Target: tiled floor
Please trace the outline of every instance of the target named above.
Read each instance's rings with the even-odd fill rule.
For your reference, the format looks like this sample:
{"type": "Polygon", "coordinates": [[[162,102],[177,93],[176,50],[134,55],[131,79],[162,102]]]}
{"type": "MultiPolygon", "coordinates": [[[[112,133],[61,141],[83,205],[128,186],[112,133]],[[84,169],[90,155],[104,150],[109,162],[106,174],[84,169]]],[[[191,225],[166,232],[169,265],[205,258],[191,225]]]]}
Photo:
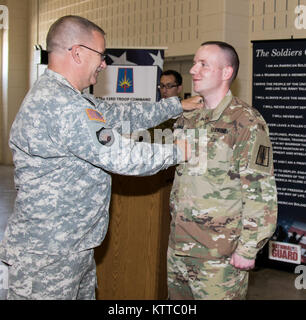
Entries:
{"type": "MultiPolygon", "coordinates": [[[[248,295],[248,300],[306,300],[306,289],[296,289],[295,284],[296,278],[301,275],[293,272],[287,272],[282,270],[269,268],[260,268],[259,270],[250,272],[249,288],[248,295]]],[[[14,201],[16,193],[15,191],[13,179],[13,167],[9,166],[0,166],[0,241],[1,241],[8,217],[13,209],[14,201]]],[[[5,290],[2,290],[0,285],[0,300],[5,298],[5,290]]],[[[305,273],[304,286],[306,286],[306,275],[305,273]]],[[[3,266],[0,262],[0,271],[3,266]]]]}
{"type": "MultiPolygon", "coordinates": [[[[295,284],[297,278],[299,285],[301,282],[297,277],[301,275],[289,272],[277,269],[269,269],[263,268],[258,271],[254,271],[250,272],[250,277],[248,295],[248,300],[306,300],[306,289],[296,289],[295,284]]],[[[305,273],[304,288],[305,286],[306,275],[305,273]]]]}

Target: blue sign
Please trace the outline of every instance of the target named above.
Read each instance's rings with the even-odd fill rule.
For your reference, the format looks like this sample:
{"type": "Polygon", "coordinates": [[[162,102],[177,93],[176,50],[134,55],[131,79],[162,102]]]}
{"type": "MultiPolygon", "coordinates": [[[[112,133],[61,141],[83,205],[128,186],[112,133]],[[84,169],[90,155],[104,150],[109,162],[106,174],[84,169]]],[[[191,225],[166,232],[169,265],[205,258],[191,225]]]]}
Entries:
{"type": "Polygon", "coordinates": [[[119,93],[133,93],[134,91],[133,72],[133,68],[119,68],[118,71],[117,84],[117,88],[116,92],[119,93]]]}

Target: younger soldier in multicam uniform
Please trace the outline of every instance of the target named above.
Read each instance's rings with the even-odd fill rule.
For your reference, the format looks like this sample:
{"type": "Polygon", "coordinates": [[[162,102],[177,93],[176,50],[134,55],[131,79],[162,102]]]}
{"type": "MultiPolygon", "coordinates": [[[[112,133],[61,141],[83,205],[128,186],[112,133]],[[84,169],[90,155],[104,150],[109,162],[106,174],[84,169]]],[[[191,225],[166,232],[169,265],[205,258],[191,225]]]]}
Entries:
{"type": "MultiPolygon", "coordinates": [[[[105,42],[103,30],[84,18],[73,16],[59,18],[50,28],[47,39],[47,48],[49,52],[49,66],[26,96],[13,124],[10,136],[10,146],[13,152],[15,171],[15,183],[18,189],[14,212],[10,218],[0,249],[0,259],[9,265],[9,282],[8,299],[95,299],[96,271],[93,248],[101,244],[107,231],[109,218],[108,214],[111,192],[111,177],[109,172],[130,175],[149,175],[185,160],[178,148],[172,146],[152,145],[144,143],[136,143],[121,136],[113,128],[120,127],[121,121],[130,121],[131,130],[155,125],[182,112],[182,106],[177,98],[168,99],[155,104],[135,104],[126,106],[99,104],[93,96],[82,94],[83,89],[96,83],[98,73],[106,67],[104,52],[105,42]]],[[[195,106],[195,103],[188,101],[186,107],[195,106]]]]}
{"type": "Polygon", "coordinates": [[[246,297],[248,282],[248,272],[254,265],[256,255],[274,232],[277,218],[277,201],[275,181],[273,171],[272,148],[266,123],[258,111],[249,106],[238,98],[233,96],[229,88],[238,71],[239,61],[235,50],[229,44],[218,42],[209,42],[203,44],[196,53],[193,66],[190,72],[193,78],[195,92],[204,96],[205,109],[184,113],[177,121],[176,128],[193,129],[195,138],[195,151],[193,163],[182,164],[177,167],[170,203],[172,217],[168,251],[168,286],[170,299],[242,299],[246,297]]]}

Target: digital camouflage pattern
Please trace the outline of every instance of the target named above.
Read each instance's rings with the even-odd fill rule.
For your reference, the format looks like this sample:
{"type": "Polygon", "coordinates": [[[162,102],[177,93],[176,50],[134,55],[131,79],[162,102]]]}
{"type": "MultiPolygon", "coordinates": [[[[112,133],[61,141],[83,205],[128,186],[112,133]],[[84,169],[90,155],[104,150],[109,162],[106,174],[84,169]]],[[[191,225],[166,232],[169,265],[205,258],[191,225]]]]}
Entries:
{"type": "Polygon", "coordinates": [[[36,300],[95,300],[96,276],[96,267],[94,257],[94,249],[68,254],[63,256],[55,255],[48,256],[35,254],[25,253],[21,254],[18,258],[18,262],[9,267],[9,275],[10,287],[7,298],[9,300],[23,300],[27,299],[36,300]]]}
{"type": "Polygon", "coordinates": [[[203,259],[211,263],[212,267],[220,268],[215,264],[222,264],[222,260],[230,258],[234,252],[247,259],[255,259],[257,253],[264,245],[272,235],[275,229],[277,217],[277,193],[273,169],[272,148],[266,123],[258,111],[232,95],[230,91],[214,110],[203,109],[185,113],[177,120],[176,127],[184,129],[195,128],[196,143],[195,164],[190,161],[177,167],[170,199],[170,208],[172,217],[169,241],[169,247],[173,249],[178,256],[186,256],[203,259]]]}
{"type": "Polygon", "coordinates": [[[139,143],[123,138],[114,128],[119,129],[127,122],[130,132],[139,128],[148,128],[180,114],[183,110],[178,98],[172,98],[156,103],[136,103],[125,105],[109,104],[97,100],[91,95],[83,94],[72,87],[66,79],[59,74],[47,69],[27,95],[12,125],[9,144],[12,150],[15,169],[15,184],[18,190],[14,211],[9,220],[3,240],[0,245],[0,259],[10,265],[14,264],[23,253],[46,255],[65,255],[90,249],[100,245],[107,231],[109,217],[108,212],[111,193],[111,178],[109,172],[127,175],[151,175],[183,160],[176,146],[139,143]]]}

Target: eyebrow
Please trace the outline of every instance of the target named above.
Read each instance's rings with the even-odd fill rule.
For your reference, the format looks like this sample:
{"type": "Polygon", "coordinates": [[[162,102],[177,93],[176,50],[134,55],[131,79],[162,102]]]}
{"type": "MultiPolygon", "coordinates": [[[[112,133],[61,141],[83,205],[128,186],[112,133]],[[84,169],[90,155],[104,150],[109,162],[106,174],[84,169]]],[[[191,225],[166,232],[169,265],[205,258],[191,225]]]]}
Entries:
{"type": "Polygon", "coordinates": [[[205,59],[201,59],[197,61],[195,59],[194,61],[195,63],[202,62],[206,62],[206,60],[205,59]]]}

